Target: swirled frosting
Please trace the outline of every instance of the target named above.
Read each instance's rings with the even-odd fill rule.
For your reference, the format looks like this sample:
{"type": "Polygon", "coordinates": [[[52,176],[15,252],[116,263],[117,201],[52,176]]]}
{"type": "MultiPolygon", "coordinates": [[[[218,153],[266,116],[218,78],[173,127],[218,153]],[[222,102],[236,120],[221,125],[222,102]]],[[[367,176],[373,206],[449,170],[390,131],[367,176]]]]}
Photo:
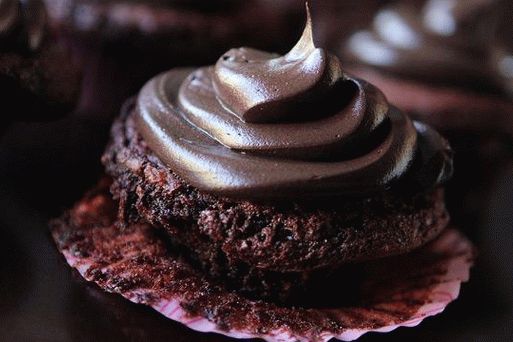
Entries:
{"type": "Polygon", "coordinates": [[[165,164],[188,183],[204,191],[223,196],[259,200],[284,200],[366,194],[387,189],[396,182],[406,184],[417,183],[429,188],[440,183],[450,175],[452,169],[450,150],[444,139],[427,126],[413,122],[405,115],[389,105],[381,92],[370,84],[344,74],[338,58],[313,45],[311,19],[308,20],[304,33],[294,48],[286,55],[280,56],[248,48],[233,49],[224,54],[215,65],[194,70],[175,69],[156,77],[144,86],[138,97],[135,113],[137,127],[147,144],[165,164]]]}
{"type": "Polygon", "coordinates": [[[379,11],[375,17],[371,29],[355,33],[349,40],[345,47],[345,54],[353,61],[370,65],[391,73],[422,80],[426,82],[433,82],[479,89],[497,90],[497,85],[494,81],[494,73],[489,66],[489,45],[494,35],[498,0],[471,0],[467,1],[451,0],[429,0],[421,4],[404,1],[379,11]]]}
{"type": "Polygon", "coordinates": [[[31,52],[37,50],[42,43],[44,37],[46,26],[46,13],[44,5],[41,0],[0,0],[0,50],[8,50],[17,49],[26,52],[31,52]]]}

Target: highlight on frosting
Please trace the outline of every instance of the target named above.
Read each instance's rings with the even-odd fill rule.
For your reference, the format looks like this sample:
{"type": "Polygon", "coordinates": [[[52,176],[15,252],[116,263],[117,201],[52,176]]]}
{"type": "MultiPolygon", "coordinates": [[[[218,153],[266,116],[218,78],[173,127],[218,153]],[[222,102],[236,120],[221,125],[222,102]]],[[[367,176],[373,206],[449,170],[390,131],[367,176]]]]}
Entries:
{"type": "Polygon", "coordinates": [[[393,72],[407,76],[417,77],[427,80],[458,84],[470,87],[494,87],[493,73],[488,64],[490,43],[494,35],[498,0],[472,0],[468,1],[446,0],[428,0],[421,3],[402,1],[384,8],[376,14],[371,28],[353,34],[344,47],[344,52],[349,58],[393,72]]]}
{"type": "Polygon", "coordinates": [[[432,187],[446,179],[451,174],[451,155],[445,140],[427,126],[416,126],[407,116],[388,104],[383,94],[373,86],[345,74],[338,59],[314,44],[310,15],[300,41],[286,55],[281,56],[248,48],[233,49],[224,54],[215,65],[194,70],[186,69],[175,69],[159,76],[147,83],[139,95],[136,108],[136,121],[138,128],[148,145],[168,167],[191,185],[207,192],[228,197],[265,200],[356,195],[362,195],[387,189],[397,182],[432,187]]]}
{"type": "Polygon", "coordinates": [[[42,0],[0,0],[0,50],[7,49],[18,49],[30,52],[37,50],[41,46],[44,36],[46,25],[46,11],[42,0]]]}

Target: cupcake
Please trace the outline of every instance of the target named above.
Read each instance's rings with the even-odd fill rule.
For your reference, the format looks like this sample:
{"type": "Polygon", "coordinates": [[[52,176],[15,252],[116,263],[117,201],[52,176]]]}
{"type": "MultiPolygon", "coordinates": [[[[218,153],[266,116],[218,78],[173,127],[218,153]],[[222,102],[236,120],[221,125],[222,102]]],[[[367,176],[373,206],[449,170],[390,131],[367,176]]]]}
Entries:
{"type": "Polygon", "coordinates": [[[508,94],[506,85],[501,81],[496,68],[492,66],[492,49],[501,7],[501,1],[476,1],[431,0],[422,2],[402,1],[377,13],[371,29],[354,33],[343,46],[342,53],[350,64],[351,71],[368,79],[380,87],[392,103],[443,130],[462,130],[471,132],[513,135],[513,100],[508,94]]]}
{"type": "Polygon", "coordinates": [[[255,0],[244,1],[224,0],[209,1],[191,0],[165,1],[161,0],[45,0],[50,10],[51,21],[73,44],[87,72],[86,89],[83,100],[83,107],[91,112],[97,112],[99,116],[117,113],[124,99],[136,93],[145,81],[156,73],[177,65],[199,65],[211,63],[223,52],[232,46],[248,42],[260,47],[278,51],[292,42],[300,27],[297,14],[298,0],[279,1],[255,0]],[[275,39],[272,32],[283,32],[282,40],[275,39]]]}
{"type": "Polygon", "coordinates": [[[399,326],[415,326],[425,317],[438,313],[458,295],[460,283],[467,280],[473,254],[470,242],[449,226],[449,217],[444,205],[443,184],[452,174],[452,153],[446,141],[429,126],[415,121],[389,104],[381,92],[369,83],[345,74],[337,58],[314,45],[310,18],[301,38],[291,51],[281,56],[249,48],[230,49],[212,67],[172,69],[151,79],[133,100],[127,102],[112,129],[112,138],[102,159],[108,176],[71,210],[53,224],[53,237],[69,264],[105,290],[120,294],[134,302],[150,305],[164,315],[199,331],[216,332],[239,338],[262,338],[269,341],[326,341],[334,337],[350,341],[368,331],[389,331],[399,326]]]}
{"type": "Polygon", "coordinates": [[[449,207],[457,223],[476,231],[482,220],[490,190],[500,169],[512,158],[513,132],[513,100],[507,86],[507,56],[503,44],[499,45],[496,38],[502,25],[500,11],[506,8],[506,2],[492,0],[480,1],[429,0],[420,2],[403,1],[378,12],[370,29],[354,33],[343,45],[341,53],[345,58],[352,73],[365,78],[379,87],[393,104],[442,131],[449,139],[457,154],[455,161],[456,176],[448,190],[449,207]]]}
{"type": "Polygon", "coordinates": [[[11,121],[32,119],[41,120],[51,118],[62,114],[71,109],[76,102],[79,89],[80,73],[71,61],[71,56],[66,47],[56,41],[47,24],[46,12],[43,3],[38,0],[21,1],[15,0],[9,0],[0,2],[0,86],[3,96],[3,103],[8,109],[3,111],[1,121],[3,128],[11,121]]]}

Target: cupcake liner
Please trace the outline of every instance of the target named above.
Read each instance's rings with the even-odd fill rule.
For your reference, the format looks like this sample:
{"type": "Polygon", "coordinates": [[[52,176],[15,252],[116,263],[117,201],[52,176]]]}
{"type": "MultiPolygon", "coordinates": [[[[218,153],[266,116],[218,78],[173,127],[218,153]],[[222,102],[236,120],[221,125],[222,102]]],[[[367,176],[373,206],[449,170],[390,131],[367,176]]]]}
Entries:
{"type": "Polygon", "coordinates": [[[418,325],[425,318],[442,312],[449,303],[458,297],[461,283],[467,281],[475,253],[470,242],[455,229],[446,229],[437,239],[426,246],[408,255],[389,258],[365,264],[366,274],[362,284],[362,292],[356,305],[325,308],[284,307],[272,303],[250,299],[226,290],[221,286],[209,280],[170,250],[156,230],[147,224],[138,224],[120,229],[115,223],[116,204],[111,200],[105,185],[90,193],[70,211],[52,224],[52,235],[68,264],[77,270],[86,280],[94,282],[105,291],[116,293],[135,303],[149,305],[166,317],[181,323],[196,331],[220,333],[235,338],[259,338],[269,341],[327,341],[334,338],[344,341],[353,341],[368,332],[388,332],[402,326],[411,327],[418,325]]]}

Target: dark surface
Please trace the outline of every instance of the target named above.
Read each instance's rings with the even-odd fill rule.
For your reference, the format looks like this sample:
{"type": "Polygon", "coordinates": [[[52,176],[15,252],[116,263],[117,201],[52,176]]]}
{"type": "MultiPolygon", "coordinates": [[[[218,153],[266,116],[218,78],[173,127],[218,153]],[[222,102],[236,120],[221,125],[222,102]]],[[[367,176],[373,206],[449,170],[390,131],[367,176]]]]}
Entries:
{"type": "MultiPolygon", "coordinates": [[[[195,333],[163,318],[148,308],[129,303],[117,296],[103,293],[93,285],[85,283],[64,262],[54,247],[48,232],[47,221],[69,205],[94,183],[101,171],[99,159],[107,135],[108,123],[94,124],[79,115],[53,124],[17,124],[11,127],[0,140],[0,252],[0,341],[200,341],[229,341],[219,336],[195,333]]],[[[402,328],[392,333],[367,335],[360,341],[390,341],[405,340],[430,341],[512,341],[513,273],[511,267],[513,263],[513,165],[510,165],[495,184],[491,201],[484,209],[483,227],[465,227],[480,250],[480,256],[471,276],[471,282],[464,285],[459,299],[448,307],[445,313],[428,319],[416,328],[402,328]]]]}

